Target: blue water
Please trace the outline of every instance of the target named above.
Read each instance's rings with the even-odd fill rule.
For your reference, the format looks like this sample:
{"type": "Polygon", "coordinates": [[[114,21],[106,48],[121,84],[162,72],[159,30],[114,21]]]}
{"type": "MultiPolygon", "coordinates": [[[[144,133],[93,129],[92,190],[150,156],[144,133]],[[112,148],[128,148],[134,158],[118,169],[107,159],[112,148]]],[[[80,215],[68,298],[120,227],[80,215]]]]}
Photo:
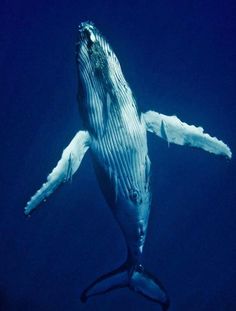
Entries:
{"type": "Polygon", "coordinates": [[[63,149],[81,126],[76,100],[77,82],[75,59],[75,49],[76,27],[81,21],[92,20],[106,37],[114,49],[120,61],[126,78],[129,82],[142,112],[151,109],[170,115],[175,114],[187,123],[203,126],[207,132],[221,139],[231,147],[233,154],[232,161],[195,149],[167,144],[156,137],[149,135],[149,144],[152,172],[153,205],[143,259],[145,267],[160,278],[167,289],[171,300],[171,311],[236,311],[236,212],[235,208],[236,190],[235,140],[236,126],[236,61],[235,1],[226,0],[190,1],[104,1],[5,1],[1,2],[0,20],[1,36],[0,60],[1,146],[0,252],[0,311],[62,311],[150,310],[160,310],[159,306],[126,289],[114,291],[109,294],[92,299],[85,305],[81,304],[79,298],[81,291],[97,277],[115,268],[122,263],[126,256],[123,238],[99,190],[89,157],[85,158],[72,183],[64,186],[47,201],[42,208],[29,219],[24,217],[23,208],[28,199],[41,185],[58,160],[63,149]]]}

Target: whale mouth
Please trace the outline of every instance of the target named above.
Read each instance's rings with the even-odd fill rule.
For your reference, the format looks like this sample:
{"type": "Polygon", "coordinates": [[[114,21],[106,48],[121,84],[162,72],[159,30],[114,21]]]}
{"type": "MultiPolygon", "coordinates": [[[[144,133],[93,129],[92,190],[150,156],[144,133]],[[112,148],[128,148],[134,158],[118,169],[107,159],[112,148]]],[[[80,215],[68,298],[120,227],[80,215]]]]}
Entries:
{"type": "Polygon", "coordinates": [[[88,59],[92,69],[98,75],[104,71],[105,71],[107,76],[108,67],[106,49],[103,48],[106,46],[106,43],[102,36],[95,26],[92,22],[83,22],[78,26],[79,39],[77,44],[78,46],[77,52],[78,60],[84,59],[84,60],[88,59]],[[83,56],[87,55],[88,58],[83,56]]]}
{"type": "Polygon", "coordinates": [[[96,35],[95,37],[96,29],[93,23],[91,22],[82,22],[79,26],[78,28],[79,32],[79,41],[86,41],[87,43],[87,47],[90,49],[93,44],[96,40],[96,35]]]}

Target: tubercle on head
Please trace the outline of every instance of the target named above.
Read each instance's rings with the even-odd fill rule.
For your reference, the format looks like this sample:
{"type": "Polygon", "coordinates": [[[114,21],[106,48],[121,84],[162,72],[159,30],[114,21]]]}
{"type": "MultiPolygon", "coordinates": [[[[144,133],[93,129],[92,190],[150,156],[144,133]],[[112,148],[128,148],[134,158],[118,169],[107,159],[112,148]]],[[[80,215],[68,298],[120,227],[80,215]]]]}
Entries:
{"type": "Polygon", "coordinates": [[[91,21],[87,20],[89,21],[82,22],[78,27],[79,31],[80,30],[85,27],[88,26],[96,27],[95,26],[95,24],[91,21]]]}
{"type": "Polygon", "coordinates": [[[91,47],[94,42],[95,44],[96,38],[96,36],[98,32],[96,28],[92,22],[88,21],[86,22],[82,22],[78,27],[78,32],[79,36],[77,41],[76,46],[78,46],[83,42],[88,42],[86,43],[90,45],[87,47],[91,47]]]}

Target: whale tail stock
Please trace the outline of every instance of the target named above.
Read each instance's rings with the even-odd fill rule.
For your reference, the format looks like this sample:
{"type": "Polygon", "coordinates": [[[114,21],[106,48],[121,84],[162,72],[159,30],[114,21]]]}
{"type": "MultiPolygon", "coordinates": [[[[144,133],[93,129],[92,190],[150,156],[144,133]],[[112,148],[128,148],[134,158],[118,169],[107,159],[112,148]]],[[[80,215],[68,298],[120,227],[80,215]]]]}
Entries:
{"type": "Polygon", "coordinates": [[[217,155],[222,155],[230,159],[232,155],[230,148],[221,140],[220,140],[215,137],[211,137],[209,134],[205,133],[202,127],[197,127],[193,125],[189,125],[183,122],[175,116],[167,116],[154,111],[149,111],[142,114],[146,125],[147,130],[155,134],[159,137],[165,140],[169,143],[172,143],[180,145],[186,145],[203,149],[204,150],[217,155]]]}
{"type": "Polygon", "coordinates": [[[169,299],[167,295],[166,291],[158,279],[154,277],[149,273],[145,271],[142,265],[131,265],[126,263],[117,269],[98,278],[89,286],[83,291],[80,298],[83,303],[87,301],[87,299],[93,296],[104,294],[112,290],[119,288],[123,288],[127,287],[132,290],[142,295],[148,299],[158,303],[161,305],[163,311],[167,310],[169,306],[169,299]]]}

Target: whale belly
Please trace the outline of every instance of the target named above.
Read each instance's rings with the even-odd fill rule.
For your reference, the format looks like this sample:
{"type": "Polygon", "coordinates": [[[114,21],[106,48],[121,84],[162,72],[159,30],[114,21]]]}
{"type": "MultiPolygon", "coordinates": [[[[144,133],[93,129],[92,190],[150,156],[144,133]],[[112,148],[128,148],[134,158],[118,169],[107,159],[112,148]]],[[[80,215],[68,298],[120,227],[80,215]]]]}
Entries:
{"type": "Polygon", "coordinates": [[[146,128],[142,119],[136,114],[127,121],[121,118],[109,118],[104,135],[100,137],[94,137],[91,145],[91,149],[96,175],[102,191],[111,209],[123,232],[127,243],[130,254],[133,260],[137,260],[142,251],[143,245],[145,240],[151,201],[149,180],[150,174],[150,161],[148,157],[147,141],[146,136],[146,128]]]}

